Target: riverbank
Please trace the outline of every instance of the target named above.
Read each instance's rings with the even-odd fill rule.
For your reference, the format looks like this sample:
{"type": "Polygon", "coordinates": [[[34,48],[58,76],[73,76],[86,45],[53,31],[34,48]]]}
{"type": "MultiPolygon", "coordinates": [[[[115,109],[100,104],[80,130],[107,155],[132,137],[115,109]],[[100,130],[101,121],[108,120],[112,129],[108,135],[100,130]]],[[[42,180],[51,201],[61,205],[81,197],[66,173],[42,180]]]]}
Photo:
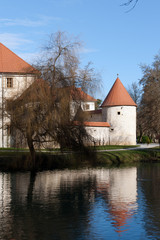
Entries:
{"type": "Polygon", "coordinates": [[[97,155],[97,164],[102,164],[106,163],[110,164],[115,163],[125,163],[144,162],[149,162],[160,161],[160,149],[136,149],[132,150],[116,151],[99,152],[97,155]]]}
{"type": "Polygon", "coordinates": [[[85,166],[91,167],[108,165],[117,164],[131,164],[137,162],[156,162],[160,161],[160,148],[136,148],[132,149],[121,149],[117,150],[115,149],[109,150],[105,150],[89,151],[86,153],[75,152],[77,153],[70,152],[66,152],[60,153],[62,152],[36,152],[36,161],[34,167],[30,157],[29,151],[0,151],[0,170],[5,171],[22,171],[33,170],[33,169],[41,171],[44,170],[57,169],[70,168],[87,167],[85,166]]]}

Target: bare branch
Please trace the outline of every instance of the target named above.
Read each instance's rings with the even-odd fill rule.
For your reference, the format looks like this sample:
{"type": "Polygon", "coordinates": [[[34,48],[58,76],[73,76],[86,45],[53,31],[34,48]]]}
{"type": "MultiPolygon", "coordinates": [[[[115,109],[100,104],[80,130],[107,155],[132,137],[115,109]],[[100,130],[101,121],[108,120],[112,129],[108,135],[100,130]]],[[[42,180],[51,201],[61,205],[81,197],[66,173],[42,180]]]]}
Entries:
{"type": "MultiPolygon", "coordinates": [[[[45,54],[44,58],[40,59],[38,68],[42,73],[42,79],[36,79],[34,83],[19,97],[12,99],[6,101],[6,106],[5,111],[10,119],[11,120],[11,124],[16,133],[24,136],[27,143],[32,154],[35,155],[34,148],[44,146],[45,142],[47,147],[54,147],[55,143],[62,148],[69,148],[76,149],[84,148],[84,142],[90,137],[83,126],[83,116],[80,120],[82,124],[78,126],[73,124],[73,120],[76,114],[76,111],[73,116],[71,107],[73,102],[76,110],[79,108],[84,100],[82,89],[88,92],[90,89],[95,90],[95,85],[100,85],[93,67],[89,63],[86,67],[81,68],[78,52],[78,48],[82,44],[76,40],[71,40],[65,33],[59,32],[53,35],[52,35],[48,44],[45,48],[45,54]]],[[[20,138],[20,143],[22,138],[18,137],[20,138]]]]}
{"type": "Polygon", "coordinates": [[[129,1],[122,4],[120,5],[123,6],[128,6],[126,7],[130,6],[132,7],[127,11],[125,12],[129,12],[135,8],[139,0],[127,0],[129,1]],[[132,5],[133,6],[131,6],[131,5],[132,5]]]}

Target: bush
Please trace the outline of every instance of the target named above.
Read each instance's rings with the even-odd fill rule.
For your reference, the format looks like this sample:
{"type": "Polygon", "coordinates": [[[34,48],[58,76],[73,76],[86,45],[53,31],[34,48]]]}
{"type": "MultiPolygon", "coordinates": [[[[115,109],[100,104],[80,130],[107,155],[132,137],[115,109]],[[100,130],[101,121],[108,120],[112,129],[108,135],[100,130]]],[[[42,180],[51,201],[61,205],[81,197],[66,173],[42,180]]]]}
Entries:
{"type": "Polygon", "coordinates": [[[151,143],[151,139],[147,136],[142,136],[141,144],[142,143],[147,143],[147,144],[151,143]]]}

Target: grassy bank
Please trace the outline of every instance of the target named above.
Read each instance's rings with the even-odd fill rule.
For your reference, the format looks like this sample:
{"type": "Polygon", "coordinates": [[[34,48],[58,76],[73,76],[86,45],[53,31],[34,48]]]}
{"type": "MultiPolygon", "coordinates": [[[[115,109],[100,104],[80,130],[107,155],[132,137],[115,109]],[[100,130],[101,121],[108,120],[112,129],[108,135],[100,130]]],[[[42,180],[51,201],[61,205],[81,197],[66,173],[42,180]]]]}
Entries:
{"type": "Polygon", "coordinates": [[[23,170],[21,171],[31,170],[35,167],[35,170],[61,169],[66,168],[75,168],[87,166],[88,167],[102,166],[114,164],[119,164],[139,162],[145,161],[147,162],[160,161],[160,153],[159,149],[149,149],[143,150],[136,149],[132,150],[114,151],[95,152],[91,151],[86,154],[78,153],[64,153],[56,152],[58,153],[53,152],[47,153],[42,152],[36,154],[36,161],[35,166],[33,166],[30,156],[29,152],[11,151],[6,151],[0,152],[0,170],[8,171],[23,170]]]}
{"type": "Polygon", "coordinates": [[[114,150],[117,149],[115,150],[120,149],[126,149],[135,148],[139,146],[140,145],[104,145],[100,146],[95,146],[94,148],[97,150],[114,150]]]}
{"type": "Polygon", "coordinates": [[[96,159],[97,164],[101,164],[107,163],[111,164],[112,163],[125,163],[142,162],[147,162],[160,161],[160,151],[153,149],[140,150],[136,149],[137,150],[133,150],[125,151],[127,150],[122,151],[118,151],[102,152],[97,153],[97,161],[96,159]]]}

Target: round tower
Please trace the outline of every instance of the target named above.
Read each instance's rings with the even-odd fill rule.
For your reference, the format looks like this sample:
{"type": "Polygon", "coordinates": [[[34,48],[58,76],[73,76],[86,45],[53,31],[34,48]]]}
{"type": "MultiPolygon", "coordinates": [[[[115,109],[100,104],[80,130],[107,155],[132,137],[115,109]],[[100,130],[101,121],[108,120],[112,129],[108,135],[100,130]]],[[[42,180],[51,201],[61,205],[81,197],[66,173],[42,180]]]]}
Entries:
{"type": "Polygon", "coordinates": [[[123,85],[118,77],[117,78],[111,89],[109,93],[102,104],[102,121],[108,122],[110,125],[109,144],[112,145],[136,145],[136,108],[137,106],[123,85]]]}

